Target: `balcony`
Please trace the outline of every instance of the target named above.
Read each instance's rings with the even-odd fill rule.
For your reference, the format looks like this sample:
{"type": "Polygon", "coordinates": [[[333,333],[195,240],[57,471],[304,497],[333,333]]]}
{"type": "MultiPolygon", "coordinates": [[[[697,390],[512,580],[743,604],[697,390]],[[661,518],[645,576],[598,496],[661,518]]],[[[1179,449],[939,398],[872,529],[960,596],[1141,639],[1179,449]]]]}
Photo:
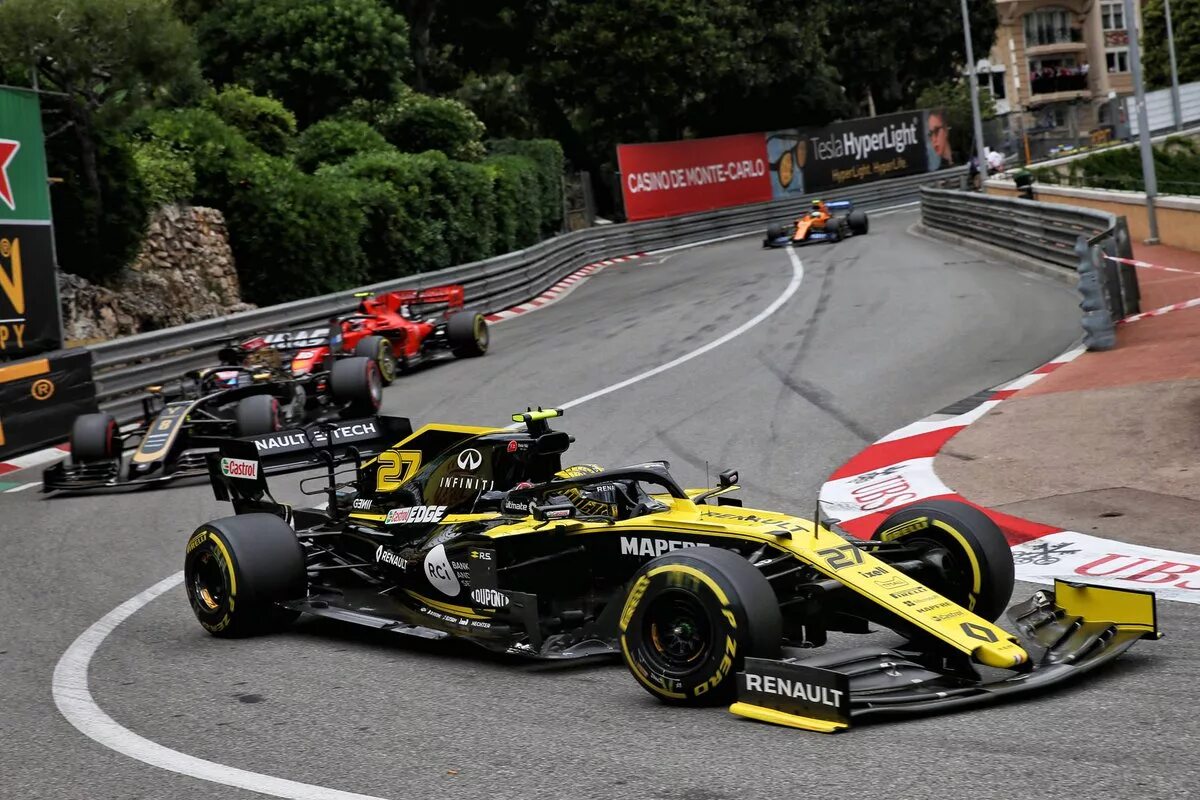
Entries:
{"type": "Polygon", "coordinates": [[[1059,74],[1049,75],[1040,75],[1031,78],[1031,91],[1034,96],[1051,94],[1089,92],[1088,74],[1077,70],[1071,74],[1060,69],[1059,74]]]}

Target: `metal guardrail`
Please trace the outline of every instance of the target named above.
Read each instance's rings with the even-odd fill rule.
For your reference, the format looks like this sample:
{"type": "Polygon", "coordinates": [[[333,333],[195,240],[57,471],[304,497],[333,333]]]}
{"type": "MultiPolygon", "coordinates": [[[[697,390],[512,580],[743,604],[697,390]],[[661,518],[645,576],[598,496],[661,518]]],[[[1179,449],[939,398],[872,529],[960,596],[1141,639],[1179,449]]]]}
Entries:
{"type": "MultiPolygon", "coordinates": [[[[1093,209],[1045,203],[1010,197],[924,187],[920,191],[922,222],[926,227],[945,231],[1077,271],[1081,260],[1076,246],[1082,237],[1087,246],[1097,246],[1109,255],[1132,259],[1132,245],[1125,217],[1093,209]]],[[[1138,312],[1140,300],[1135,270],[1114,265],[1103,276],[1108,307],[1115,320],[1138,312]]]]}
{"type": "MultiPolygon", "coordinates": [[[[809,194],[766,203],[735,207],[681,217],[592,228],[564,234],[521,250],[482,261],[400,278],[364,287],[131,336],[93,346],[95,377],[101,408],[124,422],[138,417],[141,409],[141,388],[178,376],[184,371],[214,364],[220,343],[268,329],[318,323],[357,307],[353,292],[368,290],[380,292],[450,283],[464,284],[468,308],[486,313],[505,309],[535,297],[581,266],[609,257],[694,243],[718,237],[764,231],[767,223],[801,213],[816,195],[809,194]]],[[[959,185],[964,180],[965,167],[871,183],[828,193],[832,199],[848,199],[865,209],[916,201],[923,184],[959,185]]]]}

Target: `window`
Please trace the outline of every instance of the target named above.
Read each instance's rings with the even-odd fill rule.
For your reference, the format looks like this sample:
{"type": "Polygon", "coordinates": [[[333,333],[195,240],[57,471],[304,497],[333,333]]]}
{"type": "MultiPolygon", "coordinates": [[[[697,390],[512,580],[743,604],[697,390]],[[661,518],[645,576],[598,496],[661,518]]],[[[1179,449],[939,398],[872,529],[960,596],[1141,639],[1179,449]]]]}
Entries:
{"type": "Polygon", "coordinates": [[[1110,73],[1129,73],[1129,52],[1127,48],[1120,48],[1106,50],[1106,55],[1107,71],[1110,73]]]}
{"type": "Polygon", "coordinates": [[[1102,27],[1104,31],[1121,30],[1125,30],[1126,26],[1124,18],[1124,9],[1123,2],[1101,2],[1101,11],[1102,27]]]}
{"type": "Polygon", "coordinates": [[[1082,30],[1074,24],[1074,14],[1063,8],[1045,8],[1025,15],[1024,22],[1025,44],[1030,47],[1075,42],[1082,42],[1082,30]]]}

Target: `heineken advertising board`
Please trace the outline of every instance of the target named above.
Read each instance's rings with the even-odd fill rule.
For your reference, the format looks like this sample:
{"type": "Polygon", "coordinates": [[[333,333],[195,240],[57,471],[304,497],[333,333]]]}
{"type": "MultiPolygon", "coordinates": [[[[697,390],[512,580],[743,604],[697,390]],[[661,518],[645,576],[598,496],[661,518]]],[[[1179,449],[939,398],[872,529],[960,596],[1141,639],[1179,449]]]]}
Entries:
{"type": "Polygon", "coordinates": [[[0,360],[10,360],[56,349],[62,345],[46,162],[38,96],[32,91],[0,87],[0,360]]]}

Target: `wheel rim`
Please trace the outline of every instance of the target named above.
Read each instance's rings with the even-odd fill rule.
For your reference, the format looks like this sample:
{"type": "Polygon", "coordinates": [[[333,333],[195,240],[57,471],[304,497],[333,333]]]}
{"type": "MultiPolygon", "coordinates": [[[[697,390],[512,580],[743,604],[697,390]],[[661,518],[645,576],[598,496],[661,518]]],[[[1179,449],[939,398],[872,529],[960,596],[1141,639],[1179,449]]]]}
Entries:
{"type": "Polygon", "coordinates": [[[395,358],[387,341],[381,340],[379,347],[378,359],[378,364],[382,379],[387,382],[391,382],[395,378],[396,366],[395,358]]]}
{"type": "Polygon", "coordinates": [[[705,662],[711,649],[711,626],[708,615],[697,597],[689,592],[675,590],[665,592],[651,602],[645,613],[643,623],[647,645],[646,654],[660,672],[676,676],[683,675],[693,671],[705,662]]]}
{"type": "Polygon", "coordinates": [[[475,321],[475,337],[477,345],[482,351],[488,347],[490,335],[486,322],[482,315],[477,315],[475,321]]]}
{"type": "Polygon", "coordinates": [[[224,605],[226,597],[225,580],[224,572],[214,555],[208,552],[202,552],[197,560],[191,582],[192,595],[204,611],[211,613],[218,611],[224,605]]]}

